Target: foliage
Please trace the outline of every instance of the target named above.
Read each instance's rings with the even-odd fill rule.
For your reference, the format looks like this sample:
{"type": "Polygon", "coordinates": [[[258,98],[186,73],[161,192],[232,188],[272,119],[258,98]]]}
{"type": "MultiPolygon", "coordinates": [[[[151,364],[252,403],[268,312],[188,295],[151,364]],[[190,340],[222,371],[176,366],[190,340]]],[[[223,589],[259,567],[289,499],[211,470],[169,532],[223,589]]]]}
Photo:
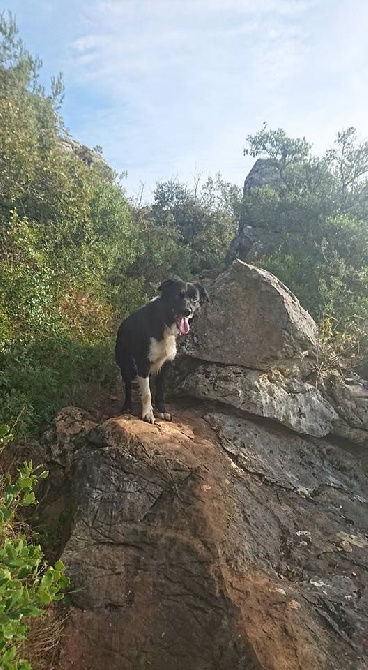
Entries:
{"type": "Polygon", "coordinates": [[[311,145],[306,142],[305,138],[290,138],[283,129],[269,130],[264,122],[262,129],[254,135],[248,135],[247,140],[248,145],[244,150],[244,155],[249,155],[255,158],[260,156],[264,156],[275,161],[275,164],[281,169],[291,164],[299,164],[308,159],[311,149],[311,145]]]}
{"type": "Polygon", "coordinates": [[[111,340],[118,315],[138,306],[142,297],[142,281],[125,276],[126,268],[135,260],[139,247],[129,204],[118,179],[99,154],[80,145],[67,136],[59,112],[63,91],[62,77],[52,78],[50,94],[37,82],[42,62],[30,55],[19,37],[13,16],[2,14],[0,18],[0,373],[0,420],[14,421],[21,411],[21,419],[17,424],[18,435],[39,431],[63,402],[90,395],[88,388],[94,383],[109,388],[115,381],[111,340]],[[125,294],[120,290],[124,282],[125,294]]]}
{"type": "Polygon", "coordinates": [[[294,291],[302,303],[319,322],[331,324],[330,341],[334,340],[340,351],[354,363],[359,359],[368,355],[368,273],[367,269],[368,229],[368,142],[359,142],[354,127],[338,133],[334,147],[321,159],[311,155],[311,146],[303,139],[290,139],[283,130],[268,130],[265,125],[260,132],[248,138],[248,151],[253,156],[268,157],[277,171],[278,177],[272,185],[252,189],[245,200],[243,220],[249,225],[263,228],[277,235],[277,248],[267,250],[257,257],[257,263],[273,272],[294,291]]]}
{"type": "Polygon", "coordinates": [[[214,180],[211,176],[201,185],[198,179],[193,188],[176,180],[157,183],[154,193],[152,207],[136,209],[135,218],[140,235],[140,252],[137,261],[131,266],[130,273],[134,276],[144,275],[147,287],[156,286],[165,276],[174,273],[187,278],[198,277],[202,272],[217,273],[224,268],[226,253],[231,240],[235,235],[241,204],[241,193],[239,188],[223,180],[219,173],[214,180]]]}
{"type": "Polygon", "coordinates": [[[368,141],[359,142],[355,127],[350,127],[345,130],[339,132],[333,148],[326,153],[326,160],[338,184],[339,190],[339,207],[342,213],[348,213],[366,218],[368,193],[367,188],[368,160],[368,141]]]}
{"type": "Polygon", "coordinates": [[[8,415],[13,421],[20,415],[17,425],[17,436],[23,436],[39,433],[63,405],[75,403],[92,409],[94,400],[101,402],[104,394],[108,394],[114,387],[116,375],[111,349],[110,339],[92,344],[76,341],[70,337],[57,337],[39,338],[27,343],[15,343],[4,350],[0,355],[0,391],[2,402],[0,410],[1,420],[8,415]],[[101,396],[95,399],[96,388],[101,396]]]}
{"type": "Polygon", "coordinates": [[[17,435],[38,434],[63,403],[77,402],[89,408],[95,395],[109,394],[117,381],[113,358],[113,338],[118,320],[153,295],[161,281],[174,272],[188,279],[215,275],[225,267],[227,251],[240,220],[275,233],[279,242],[277,250],[268,251],[256,261],[276,274],[292,289],[317,320],[332,324],[332,335],[352,352],[368,350],[368,288],[367,284],[368,202],[367,192],[368,144],[359,140],[353,127],[339,133],[334,147],[322,158],[314,157],[306,138],[289,138],[283,129],[269,130],[265,125],[259,133],[248,137],[247,152],[254,157],[269,158],[278,178],[270,185],[252,189],[243,202],[239,188],[223,180],[220,174],[189,186],[174,179],[156,184],[152,204],[143,206],[128,202],[121,180],[105,162],[99,144],[92,151],[69,137],[59,112],[64,92],[62,75],[52,78],[49,92],[38,83],[42,62],[29,53],[19,36],[13,15],[0,15],[0,422],[17,420],[17,435]]]}
{"type": "MultiPolygon", "coordinates": [[[[14,483],[9,475],[3,479],[0,494],[0,665],[3,670],[31,670],[30,664],[18,656],[18,649],[27,636],[28,628],[27,619],[40,616],[45,606],[62,598],[62,590],[68,585],[68,580],[64,575],[64,567],[62,561],[57,561],[54,567],[45,565],[41,547],[32,544],[17,530],[16,517],[20,509],[37,503],[34,491],[38,482],[47,476],[47,472],[33,466],[32,462],[25,462],[18,472],[14,483]]],[[[4,447],[12,438],[9,426],[0,425],[0,449],[4,447]]]]}

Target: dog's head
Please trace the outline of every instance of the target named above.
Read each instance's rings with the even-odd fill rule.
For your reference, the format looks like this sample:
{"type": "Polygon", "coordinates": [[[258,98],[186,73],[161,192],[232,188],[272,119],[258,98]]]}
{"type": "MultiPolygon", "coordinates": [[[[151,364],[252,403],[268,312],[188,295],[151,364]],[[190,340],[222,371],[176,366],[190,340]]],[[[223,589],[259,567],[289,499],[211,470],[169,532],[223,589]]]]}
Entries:
{"type": "Polygon", "coordinates": [[[200,308],[203,303],[209,300],[207,292],[201,284],[186,282],[177,277],[163,281],[159,289],[161,298],[170,309],[177,324],[178,329],[181,334],[188,334],[190,327],[189,322],[200,308]]]}

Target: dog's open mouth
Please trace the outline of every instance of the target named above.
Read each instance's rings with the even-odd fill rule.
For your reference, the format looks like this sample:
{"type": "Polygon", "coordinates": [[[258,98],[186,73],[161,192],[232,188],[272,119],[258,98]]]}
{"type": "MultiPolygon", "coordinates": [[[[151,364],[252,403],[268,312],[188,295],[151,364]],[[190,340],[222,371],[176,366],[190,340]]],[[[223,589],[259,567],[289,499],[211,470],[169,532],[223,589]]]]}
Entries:
{"type": "Polygon", "coordinates": [[[188,317],[180,317],[177,321],[177,326],[179,330],[179,333],[183,335],[187,335],[190,331],[190,327],[188,317]]]}

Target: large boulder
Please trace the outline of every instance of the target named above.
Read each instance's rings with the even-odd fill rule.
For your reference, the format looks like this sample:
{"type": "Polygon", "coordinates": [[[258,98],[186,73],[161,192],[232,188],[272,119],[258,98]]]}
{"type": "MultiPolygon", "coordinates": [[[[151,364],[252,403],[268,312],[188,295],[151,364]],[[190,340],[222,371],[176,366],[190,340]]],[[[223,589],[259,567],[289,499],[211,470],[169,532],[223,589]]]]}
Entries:
{"type": "Polygon", "coordinates": [[[289,289],[270,273],[236,259],[229,269],[220,275],[209,289],[210,301],[195,320],[190,334],[181,345],[181,356],[176,366],[176,392],[204,400],[218,401],[242,411],[275,420],[298,433],[319,437],[331,433],[362,446],[368,446],[368,383],[356,375],[344,376],[337,370],[324,371],[325,352],[318,338],[316,324],[289,289]]]}
{"type": "Polygon", "coordinates": [[[188,355],[202,360],[229,365],[234,365],[261,370],[268,370],[274,367],[290,372],[295,369],[309,371],[315,362],[317,342],[317,327],[309,313],[303,309],[297,299],[286,286],[270,273],[236,259],[229,268],[217,278],[210,290],[210,301],[201,312],[195,323],[190,337],[185,340],[184,350],[188,355]]]}
{"type": "MultiPolygon", "coordinates": [[[[72,435],[65,437],[67,454],[73,454],[71,530],[62,555],[72,580],[71,606],[63,639],[58,670],[133,670],[148,667],[154,670],[296,670],[365,670],[368,662],[368,625],[367,478],[357,460],[328,443],[309,439],[224,412],[210,412],[205,421],[195,411],[176,408],[177,422],[152,426],[134,418],[115,418],[96,426],[76,425],[76,412],[71,414],[72,435]]],[[[59,432],[58,464],[62,445],[59,432]]],[[[61,423],[67,424],[65,411],[61,423]]]]}
{"type": "Polygon", "coordinates": [[[292,293],[272,274],[236,259],[229,269],[219,276],[210,289],[210,301],[193,325],[191,333],[182,346],[183,355],[177,366],[177,391],[202,399],[219,401],[244,411],[277,421],[299,433],[319,437],[330,433],[338,416],[330,401],[325,397],[310,379],[317,367],[320,348],[318,341],[316,324],[292,293]]]}

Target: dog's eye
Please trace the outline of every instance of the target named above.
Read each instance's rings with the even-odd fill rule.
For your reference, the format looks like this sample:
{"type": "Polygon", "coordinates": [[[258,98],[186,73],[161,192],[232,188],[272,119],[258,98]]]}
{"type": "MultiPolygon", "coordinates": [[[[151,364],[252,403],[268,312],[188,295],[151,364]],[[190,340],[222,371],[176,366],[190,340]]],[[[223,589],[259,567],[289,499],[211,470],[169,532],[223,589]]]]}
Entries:
{"type": "Polygon", "coordinates": [[[180,299],[181,298],[184,298],[185,296],[185,291],[183,290],[181,290],[179,294],[180,299]]]}

